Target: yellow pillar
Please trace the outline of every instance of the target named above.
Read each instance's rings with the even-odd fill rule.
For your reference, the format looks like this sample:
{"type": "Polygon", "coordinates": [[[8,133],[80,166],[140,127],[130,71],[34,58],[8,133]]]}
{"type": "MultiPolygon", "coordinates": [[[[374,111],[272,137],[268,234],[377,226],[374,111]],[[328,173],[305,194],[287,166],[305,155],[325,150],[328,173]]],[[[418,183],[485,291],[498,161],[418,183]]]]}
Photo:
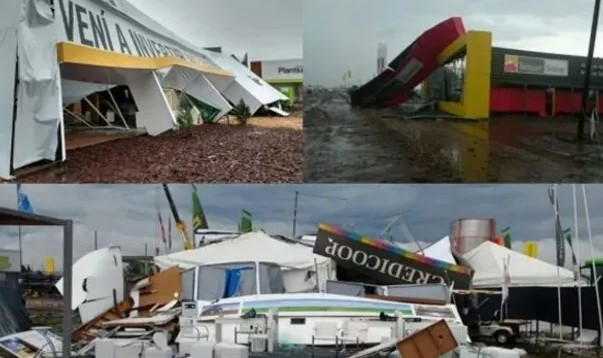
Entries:
{"type": "Polygon", "coordinates": [[[460,39],[456,41],[438,56],[438,60],[443,63],[460,51],[464,45],[465,51],[465,68],[462,97],[460,102],[440,102],[439,107],[441,110],[461,117],[470,118],[489,118],[491,63],[491,48],[492,36],[490,32],[480,31],[469,31],[460,39]]]}
{"type": "Polygon", "coordinates": [[[471,31],[467,33],[467,51],[465,77],[464,81],[463,96],[464,113],[466,117],[477,118],[489,118],[490,92],[491,64],[491,50],[492,36],[490,32],[478,31],[471,31]]]}

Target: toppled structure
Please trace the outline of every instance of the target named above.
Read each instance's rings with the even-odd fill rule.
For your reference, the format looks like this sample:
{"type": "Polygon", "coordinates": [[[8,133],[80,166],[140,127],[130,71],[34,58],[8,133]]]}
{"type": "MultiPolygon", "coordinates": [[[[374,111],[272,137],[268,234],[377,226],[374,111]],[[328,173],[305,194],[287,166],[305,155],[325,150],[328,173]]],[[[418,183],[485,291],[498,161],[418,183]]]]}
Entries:
{"type": "Polygon", "coordinates": [[[423,81],[432,73],[450,59],[455,53],[445,50],[466,33],[461,17],[452,17],[427,30],[400,54],[376,77],[361,87],[352,92],[351,97],[352,105],[364,107],[379,106],[391,106],[400,104],[407,100],[413,89],[423,81]]]}

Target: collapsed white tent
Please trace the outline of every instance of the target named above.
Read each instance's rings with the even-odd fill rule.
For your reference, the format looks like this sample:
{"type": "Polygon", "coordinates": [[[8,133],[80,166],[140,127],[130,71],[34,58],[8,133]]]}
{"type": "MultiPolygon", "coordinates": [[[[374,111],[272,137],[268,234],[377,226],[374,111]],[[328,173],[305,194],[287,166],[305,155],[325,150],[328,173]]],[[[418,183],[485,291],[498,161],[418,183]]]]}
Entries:
{"type": "Polygon", "coordinates": [[[303,292],[316,288],[317,283],[315,274],[308,274],[318,271],[318,280],[320,285],[324,284],[326,280],[335,278],[334,271],[335,267],[329,258],[313,254],[312,248],[299,244],[286,242],[269,236],[263,232],[259,231],[244,234],[232,239],[190,250],[154,257],[155,264],[162,269],[178,266],[184,269],[202,265],[244,262],[264,262],[273,263],[281,266],[287,292],[303,292]]]}
{"type": "Polygon", "coordinates": [[[487,241],[462,256],[475,271],[473,278],[473,286],[476,288],[485,288],[502,287],[504,280],[504,264],[508,261],[508,271],[511,282],[509,286],[575,286],[574,275],[572,271],[520,253],[509,249],[500,245],[487,241]]]}
{"type": "Polygon", "coordinates": [[[235,74],[235,81],[228,86],[222,93],[228,100],[235,104],[242,100],[248,105],[252,114],[258,111],[261,107],[265,106],[269,107],[274,104],[280,101],[287,101],[288,99],[285,95],[270,85],[242,64],[226,54],[216,53],[209,51],[204,51],[204,57],[216,66],[229,71],[235,74]]]}
{"type": "MultiPolygon", "coordinates": [[[[0,178],[10,178],[16,170],[43,160],[61,161],[66,159],[64,108],[64,97],[70,101],[90,95],[91,87],[78,85],[76,81],[106,85],[128,85],[138,108],[137,127],[145,129],[150,135],[157,135],[176,126],[174,115],[169,106],[163,87],[170,87],[184,92],[217,110],[221,116],[232,108],[226,97],[233,98],[231,86],[235,76],[246,78],[256,76],[242,65],[235,74],[208,63],[202,50],[175,35],[126,0],[58,0],[51,2],[44,0],[3,0],[0,16],[0,115],[0,178]],[[60,59],[60,45],[69,48],[71,56],[60,59]],[[67,96],[63,95],[62,85],[69,86],[67,96]],[[172,61],[144,61],[159,58],[172,61]]],[[[264,93],[256,88],[246,87],[252,105],[265,102],[264,93]]]]}

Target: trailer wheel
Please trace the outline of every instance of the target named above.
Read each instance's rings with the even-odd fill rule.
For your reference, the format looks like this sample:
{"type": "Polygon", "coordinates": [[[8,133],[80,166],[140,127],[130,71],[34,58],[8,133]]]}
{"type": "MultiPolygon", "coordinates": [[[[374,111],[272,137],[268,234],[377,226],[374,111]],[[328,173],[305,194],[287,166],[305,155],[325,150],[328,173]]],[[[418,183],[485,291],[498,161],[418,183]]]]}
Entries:
{"type": "Polygon", "coordinates": [[[509,332],[505,330],[499,330],[495,332],[493,336],[496,342],[499,344],[503,345],[509,343],[511,339],[511,334],[509,334],[509,332]]]}

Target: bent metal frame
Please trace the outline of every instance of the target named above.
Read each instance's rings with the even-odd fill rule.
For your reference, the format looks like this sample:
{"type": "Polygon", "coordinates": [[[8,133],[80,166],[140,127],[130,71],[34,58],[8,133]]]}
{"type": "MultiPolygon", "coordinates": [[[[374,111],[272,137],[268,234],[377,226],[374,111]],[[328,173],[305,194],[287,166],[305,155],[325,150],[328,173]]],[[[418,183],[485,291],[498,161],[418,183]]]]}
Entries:
{"type": "Polygon", "coordinates": [[[6,208],[0,207],[0,226],[51,226],[63,228],[63,280],[64,284],[63,297],[63,321],[62,344],[62,358],[71,358],[71,349],[72,343],[71,332],[73,327],[72,318],[72,275],[73,253],[73,221],[26,213],[6,208]]]}

